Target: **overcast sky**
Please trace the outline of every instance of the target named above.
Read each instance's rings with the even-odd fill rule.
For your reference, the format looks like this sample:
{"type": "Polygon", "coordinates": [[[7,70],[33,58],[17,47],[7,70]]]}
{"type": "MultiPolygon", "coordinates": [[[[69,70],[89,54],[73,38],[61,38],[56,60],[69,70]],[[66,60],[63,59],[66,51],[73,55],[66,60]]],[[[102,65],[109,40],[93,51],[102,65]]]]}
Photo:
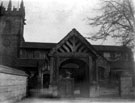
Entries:
{"type": "Polygon", "coordinates": [[[84,36],[88,36],[87,34],[91,32],[91,30],[86,19],[89,16],[91,16],[95,14],[92,9],[97,5],[98,1],[99,0],[36,0],[32,1],[24,0],[26,8],[26,20],[27,25],[25,26],[25,30],[24,35],[25,33],[25,38],[27,41],[31,41],[50,42],[57,42],[61,40],[65,35],[73,29],[71,28],[75,28],[84,36]]]}
{"type": "MultiPolygon", "coordinates": [[[[96,31],[93,28],[88,25],[88,22],[87,17],[92,17],[100,13],[95,10],[96,9],[100,7],[101,6],[99,0],[23,0],[24,2],[26,14],[26,24],[24,28],[24,35],[25,41],[38,42],[53,42],[57,43],[58,42],[65,36],[74,28],[75,28],[85,37],[87,37],[96,31]]],[[[12,0],[13,4],[13,6],[18,7],[21,1],[22,0],[12,0]]],[[[108,45],[113,45],[115,44],[113,40],[111,39],[110,39],[103,44],[108,45]]],[[[90,41],[90,43],[99,45],[103,42],[100,41],[96,42],[94,41],[90,41]]],[[[10,0],[0,0],[0,1],[4,1],[4,5],[7,5],[9,1],[10,0]]]]}
{"type": "MultiPolygon", "coordinates": [[[[74,28],[76,28],[83,36],[87,37],[92,33],[95,31],[88,25],[87,17],[92,17],[92,16],[97,14],[97,13],[94,9],[98,8],[99,4],[99,0],[24,0],[24,2],[26,13],[26,24],[24,30],[24,36],[26,41],[39,42],[58,42],[74,28]]],[[[20,0],[12,0],[14,6],[18,7],[18,4],[22,1],[20,0]]],[[[10,0],[6,0],[7,2],[4,1],[4,5],[7,5],[9,1],[10,0]]],[[[97,42],[96,44],[100,44],[102,42],[97,42]]],[[[91,41],[94,45],[96,43],[91,41]]],[[[112,44],[112,41],[111,43],[108,44],[112,44]]]]}

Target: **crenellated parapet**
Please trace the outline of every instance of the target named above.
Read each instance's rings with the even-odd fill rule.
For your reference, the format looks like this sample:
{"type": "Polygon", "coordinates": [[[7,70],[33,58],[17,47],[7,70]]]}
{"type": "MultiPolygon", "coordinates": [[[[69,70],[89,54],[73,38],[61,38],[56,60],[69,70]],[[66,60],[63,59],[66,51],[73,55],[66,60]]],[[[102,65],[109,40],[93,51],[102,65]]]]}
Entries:
{"type": "Polygon", "coordinates": [[[25,18],[25,7],[23,1],[23,0],[21,2],[19,8],[17,8],[13,6],[12,5],[12,1],[10,0],[7,7],[6,8],[3,4],[3,2],[1,2],[0,9],[0,16],[20,16],[24,18],[25,18]]]}

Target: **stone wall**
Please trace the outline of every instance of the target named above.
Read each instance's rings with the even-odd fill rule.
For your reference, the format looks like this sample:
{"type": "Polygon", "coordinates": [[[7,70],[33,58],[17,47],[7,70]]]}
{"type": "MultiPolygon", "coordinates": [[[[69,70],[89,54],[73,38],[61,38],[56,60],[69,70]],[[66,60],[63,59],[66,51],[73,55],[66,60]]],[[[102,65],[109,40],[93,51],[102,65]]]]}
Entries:
{"type": "Polygon", "coordinates": [[[4,66],[0,65],[0,103],[6,103],[4,102],[8,103],[6,102],[10,103],[14,103],[14,102],[19,100],[26,96],[27,79],[27,75],[22,71],[11,68],[4,66]]]}
{"type": "Polygon", "coordinates": [[[97,86],[95,85],[94,87],[94,85],[90,87],[90,97],[99,97],[112,96],[116,96],[114,97],[119,96],[118,86],[117,88],[110,88],[97,86]]]}

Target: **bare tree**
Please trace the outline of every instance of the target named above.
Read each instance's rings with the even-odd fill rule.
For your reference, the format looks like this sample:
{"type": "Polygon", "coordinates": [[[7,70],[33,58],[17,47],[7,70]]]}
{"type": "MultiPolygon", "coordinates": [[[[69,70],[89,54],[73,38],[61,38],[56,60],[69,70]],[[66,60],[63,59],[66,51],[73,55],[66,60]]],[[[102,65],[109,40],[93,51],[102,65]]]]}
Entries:
{"type": "Polygon", "coordinates": [[[106,40],[107,37],[110,36],[113,38],[118,39],[121,43],[122,45],[127,46],[134,47],[135,45],[135,11],[133,5],[133,1],[131,0],[102,0],[102,7],[100,9],[102,14],[93,18],[89,18],[87,19],[91,22],[88,24],[92,25],[90,26],[99,27],[99,29],[94,36],[90,37],[90,39],[94,40],[101,39],[106,40]]]}

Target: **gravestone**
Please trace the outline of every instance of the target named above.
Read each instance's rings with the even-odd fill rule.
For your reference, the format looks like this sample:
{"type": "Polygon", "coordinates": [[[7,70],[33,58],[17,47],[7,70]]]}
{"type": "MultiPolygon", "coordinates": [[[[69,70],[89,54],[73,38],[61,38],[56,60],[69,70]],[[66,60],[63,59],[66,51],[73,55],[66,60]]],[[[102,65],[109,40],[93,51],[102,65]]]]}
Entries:
{"type": "Polygon", "coordinates": [[[120,78],[120,96],[129,96],[131,91],[132,85],[132,75],[127,72],[126,72],[122,73],[122,74],[120,78]]]}

